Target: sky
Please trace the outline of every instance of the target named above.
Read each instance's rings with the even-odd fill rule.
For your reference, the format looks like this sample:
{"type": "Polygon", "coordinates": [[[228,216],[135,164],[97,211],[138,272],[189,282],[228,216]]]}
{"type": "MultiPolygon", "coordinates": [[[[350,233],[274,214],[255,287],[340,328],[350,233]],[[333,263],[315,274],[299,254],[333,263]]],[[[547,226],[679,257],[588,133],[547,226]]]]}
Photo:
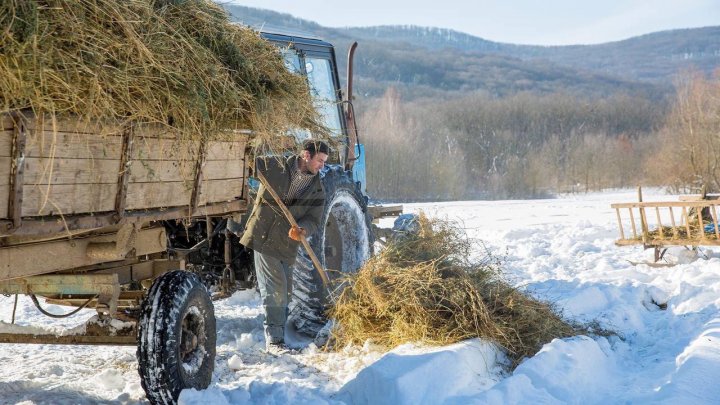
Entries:
{"type": "Polygon", "coordinates": [[[368,0],[349,2],[314,0],[226,0],[245,6],[268,9],[285,13],[331,27],[390,25],[413,25],[449,28],[493,41],[520,44],[547,45],[592,44],[615,41],[653,32],[681,28],[690,28],[720,25],[720,0],[509,0],[501,1],[479,0],[475,1],[459,0],[368,0]]]}

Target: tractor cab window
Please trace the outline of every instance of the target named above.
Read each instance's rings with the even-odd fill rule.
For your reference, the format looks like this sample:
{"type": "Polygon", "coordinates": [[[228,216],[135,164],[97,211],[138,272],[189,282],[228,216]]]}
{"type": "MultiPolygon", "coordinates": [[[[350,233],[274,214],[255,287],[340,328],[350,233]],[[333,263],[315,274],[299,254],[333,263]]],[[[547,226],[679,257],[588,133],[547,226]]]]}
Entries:
{"type": "MultiPolygon", "coordinates": [[[[300,55],[298,54],[296,50],[290,47],[286,47],[281,50],[285,66],[289,71],[301,75],[303,74],[300,55]]],[[[297,142],[299,143],[307,139],[311,138],[311,134],[307,129],[296,128],[289,130],[289,134],[295,137],[297,142]]]]}
{"type": "Polygon", "coordinates": [[[306,56],[305,61],[305,67],[312,94],[316,109],[320,112],[323,120],[323,124],[330,130],[335,137],[341,137],[342,131],[339,107],[332,72],[331,60],[317,57],[306,56]]]}
{"type": "Polygon", "coordinates": [[[291,72],[298,74],[302,74],[300,58],[296,51],[290,48],[282,49],[282,53],[285,65],[287,69],[291,72]]]}

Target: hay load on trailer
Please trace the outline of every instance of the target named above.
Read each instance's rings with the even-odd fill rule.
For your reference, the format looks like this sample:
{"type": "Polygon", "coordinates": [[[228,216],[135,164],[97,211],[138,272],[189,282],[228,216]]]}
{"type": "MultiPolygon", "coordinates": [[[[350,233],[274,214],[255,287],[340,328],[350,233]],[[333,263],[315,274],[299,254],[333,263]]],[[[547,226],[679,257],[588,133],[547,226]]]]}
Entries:
{"type": "Polygon", "coordinates": [[[2,40],[0,44],[0,99],[3,112],[31,110],[36,116],[46,115],[68,117],[80,122],[94,122],[100,125],[155,124],[164,126],[180,139],[211,140],[230,137],[235,130],[253,130],[256,136],[265,136],[268,140],[289,129],[301,127],[314,131],[320,130],[305,79],[288,72],[277,48],[246,27],[229,23],[226,14],[219,6],[207,1],[173,1],[169,0],[120,2],[107,0],[67,2],[47,0],[37,1],[5,2],[2,8],[2,40]]]}

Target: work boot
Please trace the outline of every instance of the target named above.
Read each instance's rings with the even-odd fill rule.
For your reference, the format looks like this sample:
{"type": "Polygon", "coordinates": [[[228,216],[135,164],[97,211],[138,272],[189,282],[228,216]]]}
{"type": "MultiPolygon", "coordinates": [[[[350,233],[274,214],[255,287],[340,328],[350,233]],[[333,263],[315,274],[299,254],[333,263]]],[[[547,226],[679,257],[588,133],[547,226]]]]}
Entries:
{"type": "Polygon", "coordinates": [[[266,343],[266,347],[265,352],[272,355],[277,356],[290,353],[293,351],[287,347],[284,342],[276,343],[266,343]]]}
{"type": "Polygon", "coordinates": [[[268,353],[278,355],[288,351],[287,347],[285,345],[284,341],[284,337],[275,336],[269,333],[270,328],[266,328],[264,335],[265,335],[265,340],[266,346],[265,351],[268,353]]]}

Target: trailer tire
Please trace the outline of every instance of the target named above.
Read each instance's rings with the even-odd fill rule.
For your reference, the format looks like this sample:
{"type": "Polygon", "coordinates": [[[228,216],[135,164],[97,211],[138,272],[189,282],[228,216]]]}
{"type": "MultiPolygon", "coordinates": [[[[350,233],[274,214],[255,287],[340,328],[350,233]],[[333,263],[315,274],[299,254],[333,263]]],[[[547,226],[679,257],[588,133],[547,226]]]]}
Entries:
{"type": "Polygon", "coordinates": [[[181,270],[164,273],[152,285],[147,297],[142,304],[138,332],[138,345],[137,354],[139,371],[142,386],[149,401],[153,404],[175,404],[182,390],[187,388],[204,389],[209,386],[214,368],[216,349],[216,325],[213,305],[209,294],[198,275],[181,270]]]}
{"type": "MultiPolygon", "coordinates": [[[[372,232],[371,219],[367,212],[367,202],[356,183],[352,181],[349,173],[339,166],[327,166],[321,174],[326,196],[326,201],[319,230],[308,238],[308,242],[326,271],[330,280],[330,288],[336,296],[345,287],[341,284],[342,276],[356,272],[371,255],[374,240],[372,232]]],[[[296,330],[302,334],[314,338],[327,322],[326,310],[330,300],[328,289],[324,288],[322,281],[307,253],[300,246],[293,274],[293,300],[290,318],[296,330]]]]}

